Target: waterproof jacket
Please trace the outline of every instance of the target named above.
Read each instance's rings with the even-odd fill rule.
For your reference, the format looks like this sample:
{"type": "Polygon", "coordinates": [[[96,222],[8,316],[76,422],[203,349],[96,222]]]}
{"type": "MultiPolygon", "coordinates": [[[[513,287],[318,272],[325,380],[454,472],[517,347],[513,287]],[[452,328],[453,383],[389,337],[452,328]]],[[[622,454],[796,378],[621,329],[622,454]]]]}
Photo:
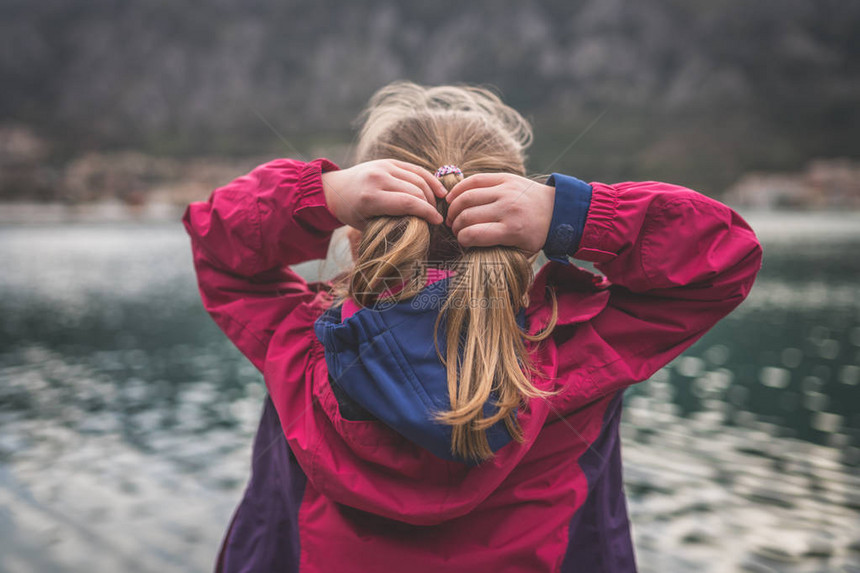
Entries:
{"type": "Polygon", "coordinates": [[[183,213],[204,306],[224,333],[262,373],[269,393],[254,446],[251,481],[228,529],[216,566],[218,571],[385,572],[630,572],[636,569],[623,488],[618,426],[624,388],[646,379],[685,350],[747,297],[761,264],[761,246],[748,224],[730,207],[690,189],[658,182],[588,183],[557,173],[546,182],[556,187],[553,220],[544,250],[550,259],[536,274],[528,308],[518,314],[519,324],[533,334],[548,324],[552,309],[549,288],[556,289],[559,322],[548,339],[527,346],[543,377],[533,378],[538,387],[561,391],[550,399],[532,399],[515,413],[526,437],[522,444],[512,440],[503,426],[488,431],[495,458],[477,465],[449,454],[450,428],[431,421],[429,412],[448,405],[446,377],[433,345],[433,325],[450,278],[435,272],[419,295],[384,308],[349,308],[333,302],[329,282],[306,282],[290,265],[325,257],[333,229],[342,225],[327,208],[320,174],[339,167],[324,157],[313,161],[275,159],[213,192],[208,201],[191,203],[183,213]],[[568,257],[593,262],[604,277],[573,265],[568,257]]]}

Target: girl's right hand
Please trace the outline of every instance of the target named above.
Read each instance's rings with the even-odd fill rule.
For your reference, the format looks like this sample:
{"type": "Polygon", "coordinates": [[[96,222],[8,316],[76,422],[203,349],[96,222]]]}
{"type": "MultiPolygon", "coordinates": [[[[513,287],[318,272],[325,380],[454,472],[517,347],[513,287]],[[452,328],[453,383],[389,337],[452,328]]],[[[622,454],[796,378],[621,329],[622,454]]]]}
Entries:
{"type": "Polygon", "coordinates": [[[507,173],[485,173],[470,176],[456,184],[446,198],[449,202],[447,222],[462,246],[477,247],[501,245],[518,247],[530,256],[539,252],[546,242],[552,219],[555,195],[555,188],[515,174],[507,173]]]}
{"type": "Polygon", "coordinates": [[[407,162],[391,159],[381,159],[361,163],[346,169],[322,173],[323,188],[328,209],[343,223],[357,229],[363,229],[372,217],[384,215],[396,216],[411,215],[426,219],[431,224],[442,224],[443,218],[436,208],[436,197],[444,197],[448,191],[432,173],[421,167],[407,162]]]}

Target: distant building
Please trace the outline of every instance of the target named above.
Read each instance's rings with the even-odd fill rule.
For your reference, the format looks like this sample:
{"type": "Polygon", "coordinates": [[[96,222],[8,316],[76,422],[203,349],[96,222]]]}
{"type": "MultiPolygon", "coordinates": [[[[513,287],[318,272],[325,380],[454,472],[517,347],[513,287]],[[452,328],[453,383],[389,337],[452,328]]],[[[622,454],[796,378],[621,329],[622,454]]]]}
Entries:
{"type": "Polygon", "coordinates": [[[803,209],[860,209],[860,161],[843,158],[836,159],[817,159],[810,162],[803,171],[794,173],[755,172],[746,175],[724,193],[723,200],[731,205],[764,209],[792,208],[803,209]]]}

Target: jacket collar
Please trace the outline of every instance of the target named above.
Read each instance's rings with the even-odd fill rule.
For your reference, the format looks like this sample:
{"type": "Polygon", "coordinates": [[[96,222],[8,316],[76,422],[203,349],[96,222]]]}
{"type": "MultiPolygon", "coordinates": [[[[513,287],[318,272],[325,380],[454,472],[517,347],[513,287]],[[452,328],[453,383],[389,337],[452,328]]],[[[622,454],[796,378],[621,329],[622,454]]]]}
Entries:
{"type": "Polygon", "coordinates": [[[567,325],[586,322],[601,312],[608,305],[610,283],[604,276],[596,274],[570,263],[565,264],[549,260],[536,274],[529,306],[526,310],[530,334],[534,334],[544,328],[551,316],[552,308],[550,296],[547,292],[548,288],[555,288],[558,304],[558,325],[567,325]],[[545,293],[542,298],[538,293],[545,293]]]}

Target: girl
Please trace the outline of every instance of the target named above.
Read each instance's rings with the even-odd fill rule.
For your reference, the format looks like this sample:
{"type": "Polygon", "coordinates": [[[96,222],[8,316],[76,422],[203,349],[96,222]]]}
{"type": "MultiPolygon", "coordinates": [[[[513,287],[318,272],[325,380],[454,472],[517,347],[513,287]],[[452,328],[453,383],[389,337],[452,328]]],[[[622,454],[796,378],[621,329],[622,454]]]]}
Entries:
{"type": "Polygon", "coordinates": [[[269,394],[254,447],[252,477],[224,540],[216,570],[329,572],[542,571],[628,572],[636,569],[622,482],[618,427],[624,388],[644,380],[681,353],[745,299],[761,266],[761,246],[747,223],[729,207],[687,188],[656,182],[601,184],[555,173],[543,182],[525,177],[524,152],[532,136],[528,123],[490,91],[473,87],[432,87],[397,81],[375,93],[363,115],[355,166],[342,170],[329,160],[275,160],[213,192],[208,201],[190,204],[184,215],[204,306],[222,330],[263,374],[269,394]],[[333,229],[348,224],[355,267],[333,281],[306,283],[289,265],[325,257],[333,229]],[[593,262],[603,277],[571,264],[569,257],[593,262]],[[533,276],[532,263],[541,250],[550,260],[533,276]]]}

